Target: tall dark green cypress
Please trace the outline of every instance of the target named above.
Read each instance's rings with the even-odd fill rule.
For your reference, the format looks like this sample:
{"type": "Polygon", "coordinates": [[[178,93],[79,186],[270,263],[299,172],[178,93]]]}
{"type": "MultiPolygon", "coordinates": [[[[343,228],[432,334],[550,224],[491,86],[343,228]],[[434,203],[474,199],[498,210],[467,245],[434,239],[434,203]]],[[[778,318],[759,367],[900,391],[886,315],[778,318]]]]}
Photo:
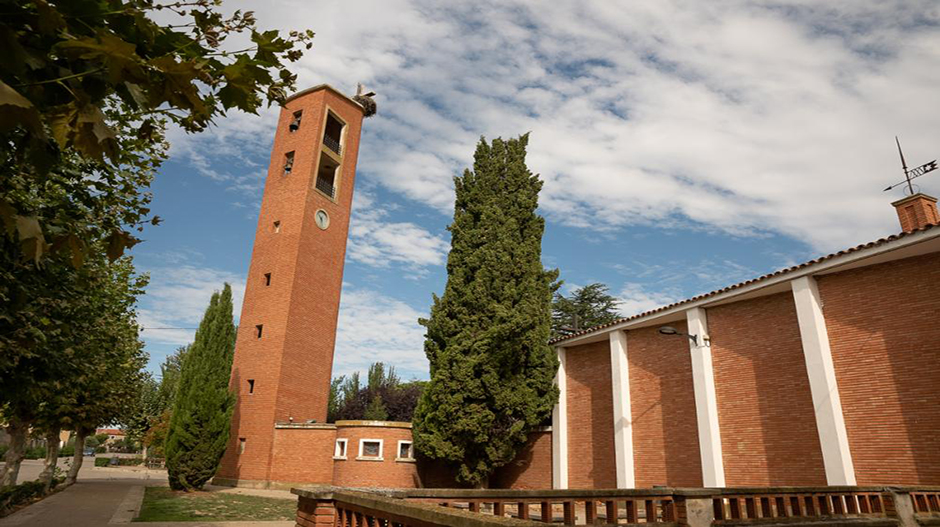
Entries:
{"type": "Polygon", "coordinates": [[[558,366],[556,355],[550,347],[551,303],[559,271],[546,271],[541,264],[541,241],[545,222],[536,212],[542,182],[526,168],[525,159],[528,134],[515,139],[480,140],[475,153],[474,167],[455,179],[456,199],[450,251],[447,264],[448,278],[443,296],[434,300],[429,319],[419,321],[427,328],[425,350],[430,363],[431,380],[421,398],[414,419],[414,447],[425,456],[452,465],[458,482],[479,487],[488,486],[489,476],[497,468],[511,462],[528,438],[528,433],[548,420],[558,396],[553,380],[558,366]]]}
{"type": "Polygon", "coordinates": [[[221,293],[215,292],[196,333],[194,341],[184,359],[166,441],[165,454],[170,486],[177,490],[198,490],[215,475],[228,440],[235,396],[229,389],[229,381],[233,359],[236,333],[232,315],[232,295],[230,286],[226,283],[221,293]]]}

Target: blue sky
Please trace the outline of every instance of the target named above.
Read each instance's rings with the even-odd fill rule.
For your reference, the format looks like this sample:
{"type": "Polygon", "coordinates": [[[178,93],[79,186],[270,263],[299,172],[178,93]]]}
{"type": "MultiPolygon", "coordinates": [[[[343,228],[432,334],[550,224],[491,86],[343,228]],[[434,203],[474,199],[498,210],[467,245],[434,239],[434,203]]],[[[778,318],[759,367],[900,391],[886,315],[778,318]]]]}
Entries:
{"type": "MultiPolygon", "coordinates": [[[[545,180],[539,207],[547,222],[542,251],[545,266],[560,268],[565,290],[597,281],[608,285],[627,316],[898,231],[891,201],[901,196],[880,191],[901,177],[893,139],[900,134],[910,165],[940,157],[937,117],[940,99],[940,9],[934,1],[741,2],[480,2],[458,7],[417,0],[351,3],[279,1],[262,4],[225,1],[226,9],[254,9],[262,27],[316,30],[315,46],[297,66],[300,88],[324,82],[351,93],[359,81],[378,93],[379,114],[364,123],[334,369],[337,375],[363,369],[378,359],[394,364],[406,378],[428,376],[417,318],[426,315],[433,293],[442,293],[453,195],[451,178],[469,165],[477,138],[531,133],[528,166],[545,180]]],[[[151,284],[139,307],[143,327],[195,328],[212,291],[232,282],[240,308],[277,109],[257,115],[232,114],[198,137],[171,130],[171,158],[155,181],[153,209],[166,222],[145,232],[145,242],[133,250],[139,269],[151,273],[151,284]]],[[[177,346],[191,341],[193,331],[150,329],[143,332],[153,369],[177,346]]],[[[940,175],[918,179],[923,192],[940,193],[940,175]]]]}

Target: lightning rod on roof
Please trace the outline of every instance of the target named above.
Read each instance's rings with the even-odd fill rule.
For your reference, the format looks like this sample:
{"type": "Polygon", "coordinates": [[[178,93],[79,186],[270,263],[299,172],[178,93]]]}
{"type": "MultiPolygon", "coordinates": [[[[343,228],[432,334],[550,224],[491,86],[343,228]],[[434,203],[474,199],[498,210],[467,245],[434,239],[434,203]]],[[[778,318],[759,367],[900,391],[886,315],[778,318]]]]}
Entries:
{"type": "Polygon", "coordinates": [[[911,180],[924,175],[937,169],[938,165],[937,159],[909,170],[904,157],[898,137],[896,135],[896,142],[898,149],[903,171],[905,176],[905,180],[885,188],[884,191],[889,191],[899,186],[906,185],[910,196],[915,194],[913,185],[911,180]]]}

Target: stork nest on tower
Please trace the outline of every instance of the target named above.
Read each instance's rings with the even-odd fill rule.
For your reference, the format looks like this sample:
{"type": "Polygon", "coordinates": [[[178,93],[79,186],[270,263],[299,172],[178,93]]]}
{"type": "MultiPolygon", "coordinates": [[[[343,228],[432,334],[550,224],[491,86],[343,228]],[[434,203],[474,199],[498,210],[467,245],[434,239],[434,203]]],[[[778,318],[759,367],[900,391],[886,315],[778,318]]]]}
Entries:
{"type": "Polygon", "coordinates": [[[367,91],[363,84],[359,83],[357,86],[357,90],[356,94],[352,99],[362,106],[364,110],[364,117],[368,118],[376,114],[377,106],[373,98],[376,95],[374,91],[367,91]]]}
{"type": "Polygon", "coordinates": [[[368,118],[376,114],[377,110],[377,105],[373,98],[369,96],[365,95],[355,95],[352,99],[363,107],[364,111],[364,117],[368,118]]]}

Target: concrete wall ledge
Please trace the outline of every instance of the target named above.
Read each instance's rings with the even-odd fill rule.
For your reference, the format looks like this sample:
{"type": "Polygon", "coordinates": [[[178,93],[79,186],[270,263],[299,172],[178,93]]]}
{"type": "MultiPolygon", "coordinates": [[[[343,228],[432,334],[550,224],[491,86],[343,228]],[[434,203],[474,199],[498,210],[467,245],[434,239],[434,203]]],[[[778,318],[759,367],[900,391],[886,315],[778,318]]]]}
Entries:
{"type": "Polygon", "coordinates": [[[412,498],[529,498],[549,497],[554,498],[577,497],[639,497],[668,495],[690,497],[709,497],[776,494],[810,494],[864,492],[880,493],[891,492],[907,493],[914,491],[922,491],[935,492],[940,491],[940,487],[918,486],[819,486],[817,487],[739,487],[717,488],[684,488],[662,487],[630,489],[544,489],[522,490],[496,489],[406,489],[393,491],[393,497],[412,498]]]}
{"type": "Polygon", "coordinates": [[[320,429],[335,430],[337,425],[326,423],[304,423],[282,422],[276,422],[274,428],[277,429],[320,429]]]}
{"type": "Polygon", "coordinates": [[[315,487],[302,489],[292,488],[291,492],[299,496],[300,500],[331,500],[338,503],[351,505],[363,509],[375,511],[389,517],[415,521],[420,524],[450,527],[545,527],[543,523],[504,517],[500,517],[438,506],[434,504],[410,502],[387,496],[332,487],[315,487]]]}
{"type": "Polygon", "coordinates": [[[853,518],[831,517],[820,517],[811,521],[804,518],[797,518],[792,520],[780,519],[771,521],[763,520],[739,520],[715,522],[714,525],[727,526],[731,527],[757,525],[764,527],[818,527],[822,526],[831,527],[896,527],[900,524],[897,519],[889,518],[853,518]]]}

